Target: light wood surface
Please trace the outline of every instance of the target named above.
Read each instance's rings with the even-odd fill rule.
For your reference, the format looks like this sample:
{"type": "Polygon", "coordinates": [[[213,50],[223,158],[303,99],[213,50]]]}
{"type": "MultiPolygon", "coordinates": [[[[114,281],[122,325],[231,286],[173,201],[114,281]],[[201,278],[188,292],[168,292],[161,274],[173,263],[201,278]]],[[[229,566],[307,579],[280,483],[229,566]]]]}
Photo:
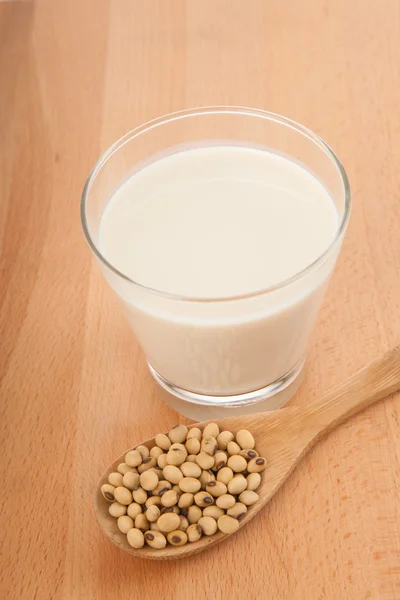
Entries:
{"type": "MultiPolygon", "coordinates": [[[[311,448],[326,435],[349,418],[400,389],[400,346],[396,346],[381,357],[340,384],[328,393],[304,406],[285,407],[278,411],[230,417],[193,424],[202,431],[209,423],[218,424],[220,432],[227,430],[235,434],[241,430],[248,430],[254,435],[256,442],[255,450],[267,460],[267,469],[261,473],[261,483],[257,490],[259,497],[257,503],[249,507],[244,518],[240,521],[239,529],[247,525],[272,498],[311,448]]],[[[110,502],[106,500],[101,492],[101,487],[109,482],[109,475],[118,471],[118,466],[125,461],[125,455],[132,447],[115,459],[102,475],[95,491],[95,513],[101,528],[109,539],[118,547],[134,556],[154,560],[164,560],[183,559],[208,549],[212,546],[226,540],[228,536],[219,531],[210,537],[204,536],[197,542],[175,547],[168,545],[163,549],[150,548],[146,545],[140,549],[135,549],[130,546],[125,535],[118,529],[115,518],[111,517],[109,513],[110,502]]],[[[156,446],[155,438],[140,443],[150,449],[156,446]]],[[[235,543],[231,536],[230,542],[235,543]]]]}
{"type": "Polygon", "coordinates": [[[306,379],[293,404],[304,405],[400,341],[400,117],[400,3],[396,0],[290,0],[38,0],[0,2],[0,315],[0,417],[2,504],[0,515],[0,597],[22,600],[151,599],[396,600],[400,598],[400,401],[398,395],[376,405],[335,430],[312,451],[269,504],[235,539],[185,561],[157,564],[135,559],[117,549],[101,535],[92,509],[93,488],[106,465],[129,446],[175,424],[178,416],[163,403],[138,349],[82,238],[77,206],[84,181],[96,158],[111,142],[131,128],[162,113],[196,105],[223,103],[256,106],[287,115],[314,129],[332,145],[347,168],[354,196],[354,208],[344,247],[311,343],[306,379]]]}

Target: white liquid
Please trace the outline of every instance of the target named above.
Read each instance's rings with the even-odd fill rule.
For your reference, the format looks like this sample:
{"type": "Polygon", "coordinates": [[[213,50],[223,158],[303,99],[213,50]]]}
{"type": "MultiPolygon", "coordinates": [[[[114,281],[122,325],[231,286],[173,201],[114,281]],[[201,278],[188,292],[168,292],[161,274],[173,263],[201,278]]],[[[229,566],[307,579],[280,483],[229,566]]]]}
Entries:
{"type": "MultiPolygon", "coordinates": [[[[105,258],[120,271],[139,284],[170,294],[193,298],[223,298],[246,295],[275,286],[298,273],[316,260],[334,240],[338,226],[337,211],[327,191],[318,180],[298,164],[267,151],[236,146],[213,146],[178,152],[151,163],[135,173],[117,190],[104,211],[99,231],[99,247],[105,258]]],[[[183,389],[212,394],[230,394],[247,392],[264,386],[281,377],[301,359],[336,255],[326,263],[294,283],[272,292],[241,300],[210,302],[180,301],[152,294],[107,272],[107,278],[124,303],[127,315],[150,363],[165,378],[183,389]]]]}

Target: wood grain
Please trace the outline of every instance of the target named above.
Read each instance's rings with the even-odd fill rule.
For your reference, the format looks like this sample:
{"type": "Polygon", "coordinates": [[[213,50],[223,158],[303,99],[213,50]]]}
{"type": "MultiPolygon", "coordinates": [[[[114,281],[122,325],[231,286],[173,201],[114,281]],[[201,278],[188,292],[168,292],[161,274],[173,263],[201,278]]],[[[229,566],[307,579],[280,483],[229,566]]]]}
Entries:
{"type": "Polygon", "coordinates": [[[398,0],[308,0],[248,0],[85,0],[36,0],[32,2],[0,2],[0,306],[1,480],[5,491],[1,513],[0,597],[25,600],[134,598],[319,600],[398,600],[400,593],[400,413],[399,395],[371,408],[334,432],[314,449],[258,518],[237,534],[234,541],[179,563],[149,564],[122,553],[103,538],[92,511],[93,490],[104,467],[127,447],[175,424],[178,416],[163,403],[138,348],[84,243],[79,221],[78,204],[83,183],[96,158],[117,137],[142,122],[163,113],[196,105],[226,103],[256,106],[287,115],[312,128],[333,146],[348,170],[354,197],[354,210],[345,243],[310,348],[307,377],[293,404],[304,405],[400,341],[400,238],[398,234],[400,173],[400,5],[398,0]]]}

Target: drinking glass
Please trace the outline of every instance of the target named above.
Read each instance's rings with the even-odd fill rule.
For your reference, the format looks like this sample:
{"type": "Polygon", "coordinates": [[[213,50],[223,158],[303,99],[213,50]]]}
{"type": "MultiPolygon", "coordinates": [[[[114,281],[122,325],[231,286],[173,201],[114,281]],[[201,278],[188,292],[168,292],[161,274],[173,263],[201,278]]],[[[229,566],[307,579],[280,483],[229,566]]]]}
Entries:
{"type": "Polygon", "coordinates": [[[165,392],[165,398],[176,410],[193,419],[206,419],[228,414],[259,412],[278,408],[293,394],[299,384],[305,361],[308,340],[339,252],[349,218],[351,201],[349,184],[344,168],[329,146],[315,134],[303,126],[281,116],[258,109],[226,107],[205,107],[173,113],[149,122],[129,132],[108,149],[95,165],[84,187],[81,204],[81,216],[84,233],[107,281],[118,298],[130,325],[146,357],[151,374],[165,392]],[[290,159],[304,167],[322,183],[330,195],[338,215],[338,224],[334,241],[328,241],[325,251],[305,268],[288,279],[256,292],[230,297],[188,297],[147,287],[139,281],[133,281],[105,258],[99,246],[99,228],[104,210],[117,189],[138,170],[167,155],[191,148],[228,145],[264,149],[290,159]]]}

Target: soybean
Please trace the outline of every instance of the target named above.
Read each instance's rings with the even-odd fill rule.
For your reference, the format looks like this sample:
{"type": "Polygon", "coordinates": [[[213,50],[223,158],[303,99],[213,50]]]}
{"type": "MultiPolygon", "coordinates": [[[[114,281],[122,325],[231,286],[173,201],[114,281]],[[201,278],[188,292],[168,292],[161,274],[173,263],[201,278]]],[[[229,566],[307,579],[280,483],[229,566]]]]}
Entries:
{"type": "Polygon", "coordinates": [[[127,509],[126,505],[123,505],[118,502],[113,502],[109,507],[109,514],[114,517],[118,518],[126,514],[127,509]]]}
{"type": "Polygon", "coordinates": [[[120,472],[114,472],[109,474],[108,479],[109,484],[110,484],[115,487],[122,486],[123,476],[120,472]]]}
{"type": "Polygon", "coordinates": [[[177,530],[171,532],[167,534],[167,538],[170,544],[174,546],[181,546],[187,543],[188,539],[188,538],[185,532],[181,530],[177,530]]]}
{"type": "Polygon", "coordinates": [[[142,513],[142,509],[141,505],[135,502],[133,502],[128,506],[127,511],[128,516],[130,516],[134,521],[138,515],[142,513]]]}
{"type": "Polygon", "coordinates": [[[125,462],[128,466],[133,467],[137,467],[142,463],[143,459],[143,455],[137,450],[132,450],[127,453],[125,457],[125,462]]]}
{"type": "Polygon", "coordinates": [[[119,529],[122,533],[127,534],[129,530],[133,528],[134,527],[134,523],[132,518],[126,515],[122,516],[120,516],[117,521],[117,525],[119,529]]]}
{"type": "Polygon", "coordinates": [[[127,532],[127,540],[130,545],[134,548],[139,549],[143,547],[145,542],[144,537],[142,531],[136,528],[133,528],[127,532]]]}
{"type": "Polygon", "coordinates": [[[226,534],[231,534],[237,531],[239,527],[239,521],[236,519],[230,516],[226,515],[219,517],[217,524],[220,531],[226,534]]]}
{"type": "Polygon", "coordinates": [[[172,512],[173,513],[165,513],[158,518],[157,524],[161,531],[167,533],[175,530],[179,528],[180,523],[180,519],[178,515],[172,512]]]}
{"type": "Polygon", "coordinates": [[[180,443],[185,442],[188,431],[187,427],[181,424],[176,426],[168,433],[168,436],[172,443],[176,442],[180,443]]]}
{"type": "Polygon", "coordinates": [[[186,531],[187,537],[189,542],[195,542],[199,540],[201,538],[202,534],[202,529],[200,525],[196,524],[191,524],[186,531]]]}
{"type": "Polygon", "coordinates": [[[115,490],[119,488],[115,488],[113,485],[107,484],[103,484],[100,489],[103,496],[108,502],[114,502],[116,498],[115,497],[115,490]]]}
{"type": "Polygon", "coordinates": [[[202,451],[196,457],[196,462],[203,470],[207,470],[212,468],[214,465],[215,461],[213,456],[212,456],[206,452],[202,451]]]}
{"type": "Polygon", "coordinates": [[[242,449],[253,449],[255,446],[255,441],[253,435],[247,430],[241,430],[237,432],[236,436],[236,440],[242,449]]]}
{"type": "Polygon", "coordinates": [[[121,486],[120,486],[115,489],[114,495],[116,500],[121,504],[125,505],[129,505],[132,501],[132,492],[126,488],[121,486]]]}
{"type": "Polygon", "coordinates": [[[171,441],[169,437],[167,435],[163,434],[159,434],[155,436],[155,441],[156,445],[164,451],[167,452],[169,449],[171,445],[171,441]]]}
{"type": "Polygon", "coordinates": [[[208,516],[205,517],[201,517],[198,522],[198,524],[201,528],[203,533],[208,536],[210,536],[216,533],[218,527],[217,525],[217,521],[213,518],[208,516]]]}
{"type": "Polygon", "coordinates": [[[247,489],[253,491],[255,491],[259,486],[261,482],[261,476],[259,473],[253,472],[255,473],[250,473],[247,477],[247,489]]]}
{"type": "Polygon", "coordinates": [[[239,501],[246,505],[246,506],[250,506],[254,504],[258,501],[259,497],[257,493],[253,491],[249,490],[244,490],[239,496],[239,501]]]}
{"type": "Polygon", "coordinates": [[[249,473],[259,473],[263,471],[266,468],[267,464],[265,458],[259,457],[252,459],[248,464],[247,469],[249,473]]]}
{"type": "Polygon", "coordinates": [[[154,531],[147,531],[144,536],[146,542],[149,546],[158,549],[166,548],[165,547],[167,544],[167,540],[165,537],[161,532],[153,530],[154,531]]]}

